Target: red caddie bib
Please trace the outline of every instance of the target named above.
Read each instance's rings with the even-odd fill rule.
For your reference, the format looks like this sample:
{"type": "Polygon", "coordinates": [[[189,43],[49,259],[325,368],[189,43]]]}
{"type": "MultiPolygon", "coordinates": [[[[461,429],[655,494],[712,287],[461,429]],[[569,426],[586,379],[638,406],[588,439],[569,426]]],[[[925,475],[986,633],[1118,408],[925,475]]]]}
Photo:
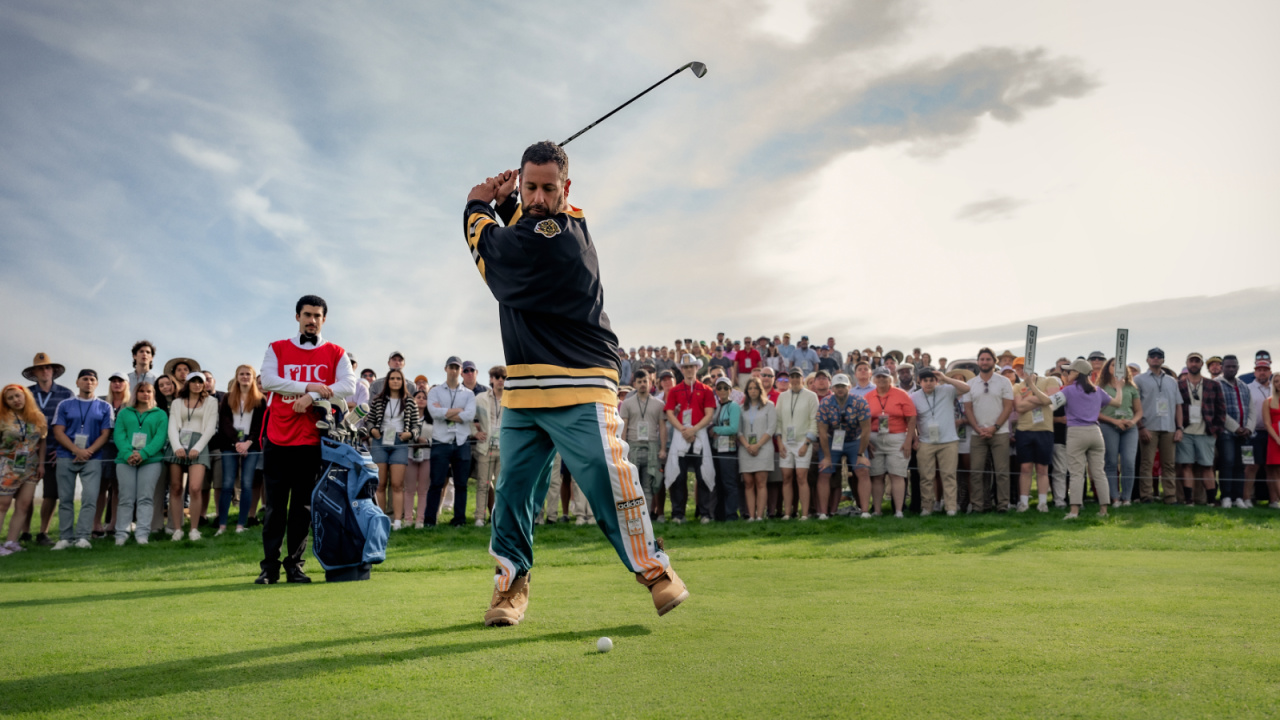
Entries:
{"type": "MultiPolygon", "coordinates": [[[[289,338],[270,344],[276,356],[278,372],[284,379],[306,383],[317,383],[329,385],[335,382],[338,363],[345,354],[345,349],[329,341],[317,348],[307,349],[299,348],[289,338]]],[[[319,445],[320,434],[315,426],[316,418],[314,413],[295,413],[291,405],[301,395],[270,393],[268,406],[267,439],[275,445],[288,446],[319,445]]]]}

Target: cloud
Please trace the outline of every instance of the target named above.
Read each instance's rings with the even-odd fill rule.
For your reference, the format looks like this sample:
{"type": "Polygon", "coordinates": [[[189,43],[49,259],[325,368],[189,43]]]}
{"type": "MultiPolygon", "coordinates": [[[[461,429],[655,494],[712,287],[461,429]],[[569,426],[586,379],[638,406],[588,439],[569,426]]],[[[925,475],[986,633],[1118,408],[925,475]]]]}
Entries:
{"type": "Polygon", "coordinates": [[[231,207],[280,239],[287,239],[307,233],[307,224],[300,217],[272,210],[270,199],[251,188],[243,187],[236,190],[231,199],[231,207]]]}
{"type": "Polygon", "coordinates": [[[170,144],[176,152],[197,167],[224,174],[234,174],[240,167],[240,162],[231,156],[208,147],[197,141],[184,135],[173,133],[170,138],[170,144]]]}
{"type": "Polygon", "coordinates": [[[1027,204],[1027,200],[1006,196],[1002,196],[985,200],[972,202],[961,207],[955,214],[955,219],[979,223],[1007,219],[1011,217],[1018,209],[1027,204]]]}

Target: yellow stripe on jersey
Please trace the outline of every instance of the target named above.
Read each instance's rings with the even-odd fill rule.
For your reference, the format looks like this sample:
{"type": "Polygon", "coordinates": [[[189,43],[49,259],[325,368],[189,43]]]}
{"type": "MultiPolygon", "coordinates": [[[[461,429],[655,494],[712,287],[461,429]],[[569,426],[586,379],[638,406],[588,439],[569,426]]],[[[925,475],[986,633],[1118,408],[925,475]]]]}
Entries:
{"type": "Polygon", "coordinates": [[[574,377],[602,377],[610,379],[616,383],[618,379],[618,372],[609,368],[570,368],[548,364],[515,364],[507,366],[508,378],[529,377],[563,376],[574,377]]]}
{"type": "Polygon", "coordinates": [[[478,248],[478,244],[483,231],[486,227],[497,224],[493,219],[482,213],[472,213],[467,219],[467,241],[478,269],[483,279],[487,280],[484,261],[481,257],[478,248]]]}
{"type": "Polygon", "coordinates": [[[616,393],[606,388],[590,387],[578,387],[574,388],[564,388],[542,389],[536,388],[504,389],[502,403],[504,407],[522,409],[553,408],[592,403],[602,403],[607,405],[616,406],[618,402],[616,393]]]}

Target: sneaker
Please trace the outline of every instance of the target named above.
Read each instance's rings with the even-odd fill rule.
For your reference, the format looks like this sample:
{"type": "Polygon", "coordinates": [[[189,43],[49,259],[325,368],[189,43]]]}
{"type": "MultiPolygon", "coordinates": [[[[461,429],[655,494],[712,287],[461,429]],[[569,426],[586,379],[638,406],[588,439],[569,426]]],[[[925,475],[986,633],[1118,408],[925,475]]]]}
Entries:
{"type": "Polygon", "coordinates": [[[198,529],[191,529],[188,534],[188,538],[193,541],[198,541],[202,539],[202,535],[198,529]]]}
{"type": "Polygon", "coordinates": [[[402,529],[402,524],[401,520],[396,519],[392,524],[391,530],[396,531],[402,529]]]}
{"type": "Polygon", "coordinates": [[[115,537],[115,545],[119,547],[126,545],[127,537],[115,537]]]}
{"type": "Polygon", "coordinates": [[[1048,504],[1044,502],[1040,502],[1037,506],[1037,510],[1042,513],[1046,513],[1049,512],[1049,508],[1048,504]]]}
{"type": "Polygon", "coordinates": [[[92,546],[89,540],[85,538],[81,538],[75,542],[75,547],[81,549],[91,549],[92,546]]]}
{"type": "Polygon", "coordinates": [[[933,508],[933,512],[941,512],[945,509],[942,501],[935,501],[933,508]]]}
{"type": "Polygon", "coordinates": [[[579,516],[574,522],[575,526],[586,526],[587,522],[586,518],[579,516]]]}
{"type": "Polygon", "coordinates": [[[953,510],[950,510],[945,512],[948,517],[952,517],[956,516],[957,512],[953,510]]]}
{"type": "Polygon", "coordinates": [[[678,517],[672,519],[672,523],[676,525],[680,525],[684,524],[685,520],[684,518],[678,518],[678,517]]]}
{"type": "Polygon", "coordinates": [[[136,544],[141,545],[149,545],[149,540],[147,536],[139,536],[135,535],[136,544]]]}
{"type": "Polygon", "coordinates": [[[1028,503],[1020,500],[1017,504],[1016,511],[1020,513],[1028,511],[1029,507],[1028,503]]]}
{"type": "MultiPolygon", "coordinates": [[[[1222,509],[1228,509],[1232,508],[1233,504],[1231,499],[1223,497],[1221,505],[1222,509]]],[[[1244,507],[1243,506],[1242,500],[1240,506],[1240,507],[1244,507]]]]}
{"type": "Polygon", "coordinates": [[[236,534],[241,534],[245,532],[247,528],[243,526],[237,525],[235,531],[236,534]]]}
{"type": "MultiPolygon", "coordinates": [[[[1241,509],[1247,509],[1249,507],[1243,499],[1236,499],[1234,502],[1236,508],[1241,509]]],[[[1230,502],[1228,500],[1224,499],[1224,503],[1230,502]]]]}
{"type": "Polygon", "coordinates": [[[2,557],[14,554],[14,551],[5,546],[0,546],[0,557],[2,557]]]}
{"type": "Polygon", "coordinates": [[[478,527],[484,527],[485,523],[483,519],[477,519],[475,522],[475,526],[478,527]]]}
{"type": "Polygon", "coordinates": [[[780,518],[784,521],[788,521],[792,518],[791,517],[790,515],[784,515],[780,518]]]}
{"type": "Polygon", "coordinates": [[[415,529],[424,529],[425,525],[424,523],[420,522],[419,522],[415,524],[415,529]]]}
{"type": "Polygon", "coordinates": [[[711,518],[705,516],[700,519],[700,523],[704,525],[712,523],[711,522],[711,518]]]}
{"type": "Polygon", "coordinates": [[[15,553],[22,552],[26,550],[19,542],[13,541],[9,541],[4,544],[3,547],[15,553]]]}
{"type": "Polygon", "coordinates": [[[572,518],[567,515],[559,517],[558,522],[563,523],[568,523],[572,522],[572,518]]]}
{"type": "Polygon", "coordinates": [[[649,587],[658,615],[663,616],[680,604],[689,597],[689,592],[684,584],[672,569],[668,568],[654,580],[645,580],[643,573],[637,573],[636,578],[638,582],[649,587]]]}
{"type": "Polygon", "coordinates": [[[931,515],[933,511],[929,510],[922,510],[920,513],[920,517],[926,517],[931,516],[931,515]]]}
{"type": "Polygon", "coordinates": [[[254,582],[256,584],[264,585],[277,584],[279,580],[279,574],[278,570],[269,570],[264,568],[254,582]]]}
{"type": "Polygon", "coordinates": [[[1244,505],[1245,509],[1252,509],[1254,506],[1252,499],[1244,499],[1244,505]]]}
{"type": "Polygon", "coordinates": [[[1054,500],[1054,508],[1065,508],[1069,505],[1064,501],[1054,500]]]}
{"type": "Polygon", "coordinates": [[[305,574],[301,567],[295,567],[291,568],[286,568],[286,583],[307,584],[312,582],[311,578],[305,574]]]}
{"type": "Polygon", "coordinates": [[[24,543],[31,542],[33,538],[30,532],[24,532],[20,534],[19,543],[24,543]]]}
{"type": "Polygon", "coordinates": [[[219,527],[216,531],[214,536],[217,537],[222,535],[226,532],[226,528],[224,527],[219,527]]]}
{"type": "Polygon", "coordinates": [[[48,536],[46,533],[41,532],[37,535],[36,540],[37,545],[41,546],[50,547],[54,546],[55,544],[48,536]]]}
{"type": "Polygon", "coordinates": [[[180,528],[172,531],[170,536],[172,541],[181,541],[183,538],[183,532],[180,528]]]}
{"type": "Polygon", "coordinates": [[[658,515],[652,522],[655,524],[665,524],[666,520],[664,515],[658,515]]]}
{"type": "Polygon", "coordinates": [[[803,521],[807,521],[811,517],[808,515],[802,515],[798,517],[798,520],[803,521]]]}
{"type": "Polygon", "coordinates": [[[860,518],[863,519],[871,519],[873,516],[868,512],[864,512],[860,514],[860,518]]]}
{"type": "Polygon", "coordinates": [[[509,588],[504,592],[499,590],[496,585],[489,607],[484,616],[484,625],[490,627],[497,626],[501,627],[518,625],[523,619],[528,606],[529,598],[529,575],[527,574],[512,581],[509,588]]]}
{"type": "Polygon", "coordinates": [[[904,515],[902,511],[896,511],[894,515],[895,518],[904,518],[904,515]]]}
{"type": "Polygon", "coordinates": [[[827,520],[829,516],[825,514],[820,513],[816,516],[819,521],[823,521],[827,520]]]}
{"type": "Polygon", "coordinates": [[[1117,499],[1112,502],[1111,507],[1114,508],[1118,508],[1122,506],[1122,504],[1123,504],[1121,500],[1117,499]]]}
{"type": "Polygon", "coordinates": [[[1074,512],[1067,514],[1064,518],[1064,520],[1074,520],[1078,518],[1078,513],[1074,512]]]}

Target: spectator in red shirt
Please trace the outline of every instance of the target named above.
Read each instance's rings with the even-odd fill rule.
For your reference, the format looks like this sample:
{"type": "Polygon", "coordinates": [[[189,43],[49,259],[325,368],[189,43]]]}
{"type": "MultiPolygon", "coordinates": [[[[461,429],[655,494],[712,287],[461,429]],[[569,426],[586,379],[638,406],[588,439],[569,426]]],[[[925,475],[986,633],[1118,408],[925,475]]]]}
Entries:
{"type": "Polygon", "coordinates": [[[755,346],[747,346],[736,351],[735,360],[735,374],[734,379],[738,387],[743,388],[752,375],[752,371],[761,367],[763,360],[761,354],[755,346]]]}
{"type": "Polygon", "coordinates": [[[681,367],[685,380],[666,392],[664,409],[675,434],[681,436],[686,444],[686,451],[678,456],[678,476],[668,489],[672,505],[672,523],[682,524],[685,519],[688,496],[687,475],[692,470],[695,475],[695,482],[702,483],[702,445],[708,441],[704,429],[712,422],[718,402],[712,389],[695,379],[699,363],[692,354],[685,354],[681,359],[681,367]]]}

